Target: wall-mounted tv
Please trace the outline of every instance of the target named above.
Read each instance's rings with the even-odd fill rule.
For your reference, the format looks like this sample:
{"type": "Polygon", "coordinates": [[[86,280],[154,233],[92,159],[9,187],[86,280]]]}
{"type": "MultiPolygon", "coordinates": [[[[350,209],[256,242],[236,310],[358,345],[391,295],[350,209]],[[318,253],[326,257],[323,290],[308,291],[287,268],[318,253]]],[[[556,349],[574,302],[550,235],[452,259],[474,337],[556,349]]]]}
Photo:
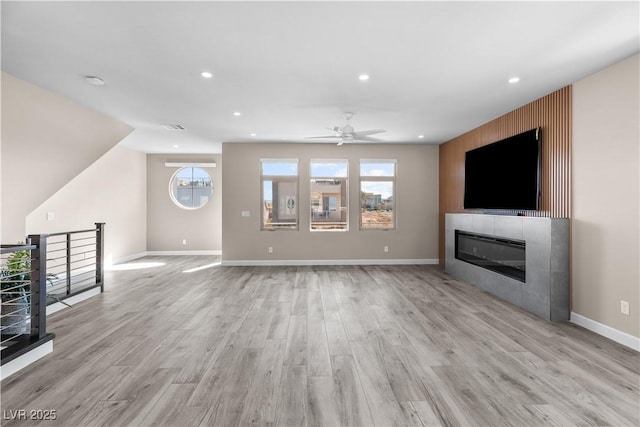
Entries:
{"type": "Polygon", "coordinates": [[[539,206],[540,192],[541,138],[541,128],[536,128],[522,133],[466,152],[465,159],[465,180],[464,209],[513,210],[537,210],[539,206]]]}

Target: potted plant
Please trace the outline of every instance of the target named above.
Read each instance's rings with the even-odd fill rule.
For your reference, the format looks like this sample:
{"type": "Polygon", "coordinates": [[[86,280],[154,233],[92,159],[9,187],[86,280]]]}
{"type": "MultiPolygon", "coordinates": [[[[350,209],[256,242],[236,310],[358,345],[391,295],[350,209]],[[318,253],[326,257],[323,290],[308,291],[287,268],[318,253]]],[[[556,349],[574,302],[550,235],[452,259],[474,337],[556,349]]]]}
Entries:
{"type": "MultiPolygon", "coordinates": [[[[31,255],[30,251],[25,249],[14,252],[7,258],[5,269],[0,270],[0,292],[2,304],[2,322],[1,323],[3,335],[11,335],[30,334],[31,307],[30,303],[31,287],[31,255]]],[[[46,279],[48,284],[53,285],[53,280],[58,278],[56,274],[48,273],[46,279]]],[[[65,302],[61,301],[55,296],[47,295],[47,297],[64,304],[68,306],[65,302]]]]}
{"type": "Polygon", "coordinates": [[[0,279],[1,317],[2,335],[13,335],[28,334],[30,329],[30,311],[31,259],[29,250],[21,250],[12,253],[7,259],[5,268],[0,271],[0,279]]]}

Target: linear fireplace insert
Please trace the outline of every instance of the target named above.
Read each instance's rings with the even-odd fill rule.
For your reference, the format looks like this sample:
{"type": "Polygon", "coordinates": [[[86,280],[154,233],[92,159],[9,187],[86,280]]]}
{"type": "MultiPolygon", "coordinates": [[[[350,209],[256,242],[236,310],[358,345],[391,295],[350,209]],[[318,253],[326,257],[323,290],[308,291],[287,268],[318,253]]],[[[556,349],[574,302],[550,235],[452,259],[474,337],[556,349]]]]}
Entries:
{"type": "Polygon", "coordinates": [[[459,230],[455,230],[455,258],[515,279],[522,282],[526,282],[525,241],[508,239],[500,237],[474,233],[470,233],[459,230]]]}

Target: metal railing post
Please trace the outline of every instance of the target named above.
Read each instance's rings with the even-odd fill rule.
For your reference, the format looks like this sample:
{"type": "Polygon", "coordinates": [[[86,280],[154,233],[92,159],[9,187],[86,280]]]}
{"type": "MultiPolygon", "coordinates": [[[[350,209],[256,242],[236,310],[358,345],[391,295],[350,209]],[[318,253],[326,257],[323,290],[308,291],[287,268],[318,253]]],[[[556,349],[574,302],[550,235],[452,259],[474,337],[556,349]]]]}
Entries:
{"type": "Polygon", "coordinates": [[[66,236],[66,292],[67,296],[71,294],[71,233],[67,233],[66,236]]]}
{"type": "Polygon", "coordinates": [[[30,287],[31,299],[31,330],[30,334],[32,338],[39,339],[43,338],[46,334],[46,293],[47,277],[46,254],[46,245],[47,235],[28,235],[31,244],[36,246],[31,252],[31,283],[30,287]]]}
{"type": "Polygon", "coordinates": [[[100,286],[102,292],[104,292],[104,280],[103,282],[104,274],[104,229],[105,223],[95,223],[96,227],[96,281],[100,286]]]}

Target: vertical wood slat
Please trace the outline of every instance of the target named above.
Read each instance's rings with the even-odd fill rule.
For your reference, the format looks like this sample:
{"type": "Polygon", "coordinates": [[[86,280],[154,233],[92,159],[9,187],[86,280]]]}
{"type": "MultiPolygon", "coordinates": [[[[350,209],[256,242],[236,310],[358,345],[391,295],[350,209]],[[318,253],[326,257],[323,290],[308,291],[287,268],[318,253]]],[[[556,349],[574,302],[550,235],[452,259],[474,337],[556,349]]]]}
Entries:
{"type": "Polygon", "coordinates": [[[440,263],[444,263],[444,213],[477,212],[463,209],[464,185],[464,160],[466,151],[509,137],[536,127],[542,127],[542,155],[541,198],[539,211],[508,211],[509,214],[558,218],[571,218],[571,177],[572,99],[572,86],[567,86],[478,127],[439,146],[439,251],[440,263]]]}

